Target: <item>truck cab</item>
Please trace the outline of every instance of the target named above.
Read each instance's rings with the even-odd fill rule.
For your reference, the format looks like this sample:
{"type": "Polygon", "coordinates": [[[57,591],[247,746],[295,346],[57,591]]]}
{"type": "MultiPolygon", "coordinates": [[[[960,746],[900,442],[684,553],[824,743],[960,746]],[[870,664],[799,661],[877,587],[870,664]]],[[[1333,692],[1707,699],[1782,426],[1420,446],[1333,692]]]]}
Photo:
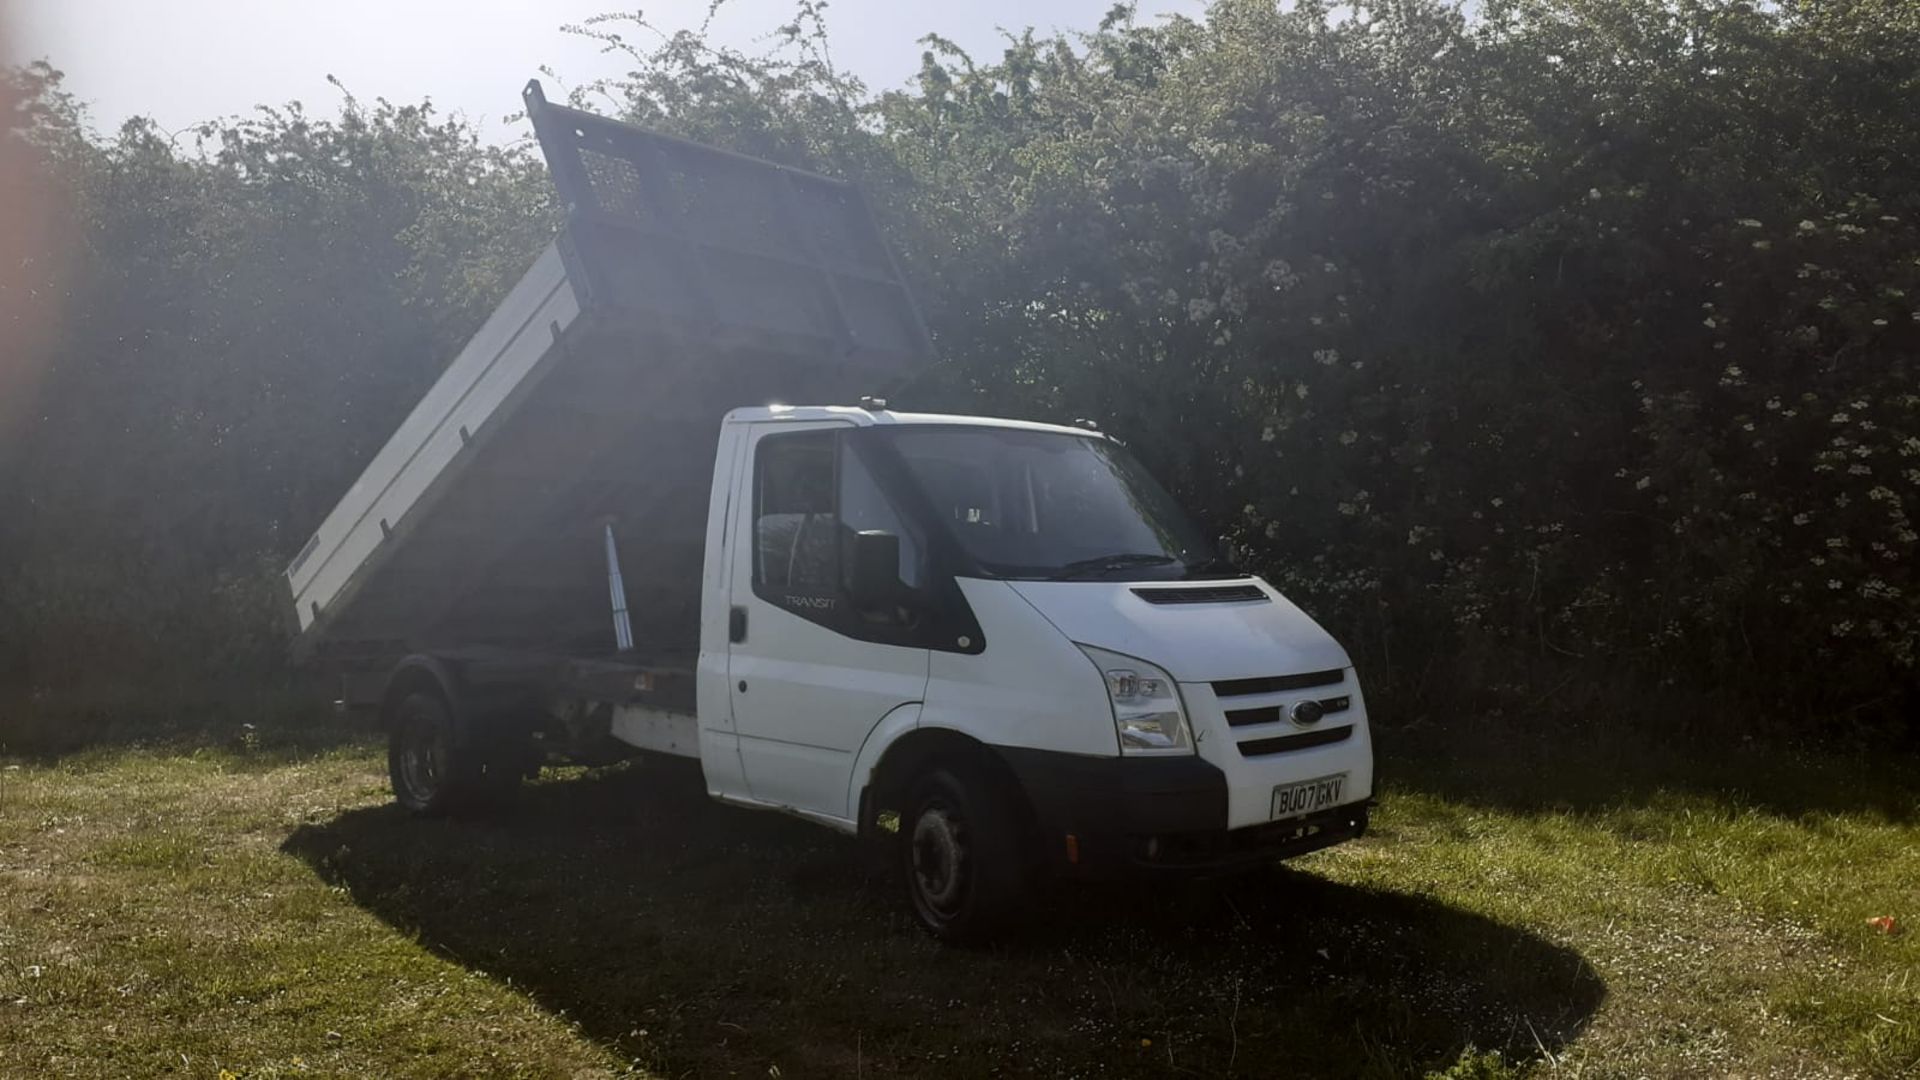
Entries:
{"type": "Polygon", "coordinates": [[[1361,688],[1344,649],[1268,583],[1233,569],[1167,493],[1113,437],[1082,427],[864,408],[773,406],[732,410],[723,421],[709,513],[697,679],[699,757],[713,797],[791,812],[845,831],[871,833],[892,821],[915,911],[937,933],[960,936],[1003,917],[1021,882],[1038,870],[1097,876],[1127,870],[1217,870],[1298,854],[1361,834],[1372,789],[1372,752],[1361,688]],[[1008,863],[1008,887],[977,880],[984,859],[1008,863]]]}

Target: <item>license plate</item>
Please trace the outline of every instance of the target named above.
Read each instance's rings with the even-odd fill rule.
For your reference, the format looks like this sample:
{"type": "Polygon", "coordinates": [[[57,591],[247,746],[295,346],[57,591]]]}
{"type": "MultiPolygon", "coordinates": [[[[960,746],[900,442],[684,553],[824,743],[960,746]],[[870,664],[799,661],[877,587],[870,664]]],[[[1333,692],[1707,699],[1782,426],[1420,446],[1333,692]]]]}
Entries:
{"type": "Polygon", "coordinates": [[[1347,774],[1343,773],[1287,785],[1277,786],[1272,793],[1271,819],[1276,820],[1297,816],[1336,806],[1341,803],[1347,774]]]}

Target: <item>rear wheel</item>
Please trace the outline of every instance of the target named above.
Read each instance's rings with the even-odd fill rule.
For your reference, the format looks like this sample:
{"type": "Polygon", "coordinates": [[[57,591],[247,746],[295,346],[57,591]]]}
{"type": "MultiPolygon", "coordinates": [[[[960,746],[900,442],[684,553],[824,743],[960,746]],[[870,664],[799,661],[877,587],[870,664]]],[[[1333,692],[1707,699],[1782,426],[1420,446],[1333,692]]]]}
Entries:
{"type": "Polygon", "coordinates": [[[416,813],[429,814],[444,812],[454,804],[458,786],[454,781],[454,737],[451,713],[441,696],[427,692],[413,692],[403,699],[391,717],[389,735],[389,768],[391,787],[399,804],[416,813]]]}
{"type": "Polygon", "coordinates": [[[925,772],[913,786],[900,825],[900,848],[907,893],[917,919],[931,934],[948,942],[979,942],[1007,923],[1028,891],[1019,818],[1012,793],[985,769],[942,766],[925,772]]]}
{"type": "Polygon", "coordinates": [[[389,735],[389,774],[392,789],[399,804],[418,814],[434,815],[500,801],[512,794],[526,768],[508,740],[488,740],[483,732],[457,730],[454,711],[440,694],[422,690],[406,695],[391,715],[389,735]]]}

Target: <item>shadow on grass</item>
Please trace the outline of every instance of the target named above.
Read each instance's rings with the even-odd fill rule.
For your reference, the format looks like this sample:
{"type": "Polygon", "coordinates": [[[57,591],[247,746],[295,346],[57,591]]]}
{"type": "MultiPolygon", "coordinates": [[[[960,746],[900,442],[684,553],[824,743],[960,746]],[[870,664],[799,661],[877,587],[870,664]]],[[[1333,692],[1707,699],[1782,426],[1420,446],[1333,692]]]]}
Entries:
{"type": "Polygon", "coordinates": [[[1920,759],[1907,752],[1849,753],[1762,741],[1680,739],[1646,725],[1526,726],[1512,722],[1490,721],[1375,732],[1376,746],[1387,787],[1435,794],[1455,802],[1523,813],[1556,812],[1590,813],[1645,804],[1662,795],[1705,798],[1723,810],[1749,809],[1787,817],[1835,813],[1866,813],[1903,825],[1920,819],[1920,759]]]}
{"type": "Polygon", "coordinates": [[[516,987],[615,1051],[665,1075],[925,1075],[1403,1075],[1452,1063],[1468,1045],[1527,1058],[1576,1037],[1605,996],[1604,983],[1577,953],[1518,930],[1419,896],[1346,887],[1291,869],[1231,882],[1055,889],[1040,900],[1034,924],[996,948],[974,951],[940,948],[911,925],[884,865],[860,845],[805,823],[710,803],[692,773],[651,763],[533,785],[510,812],[490,821],[418,820],[391,806],[359,810],[295,832],[283,846],[381,918],[449,958],[516,987]]]}

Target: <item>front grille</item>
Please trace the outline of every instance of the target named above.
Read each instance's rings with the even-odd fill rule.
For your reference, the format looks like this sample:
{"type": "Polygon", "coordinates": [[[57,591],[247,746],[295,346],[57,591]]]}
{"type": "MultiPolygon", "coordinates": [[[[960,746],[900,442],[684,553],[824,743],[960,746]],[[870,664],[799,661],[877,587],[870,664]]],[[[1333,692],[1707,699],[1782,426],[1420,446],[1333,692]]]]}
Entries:
{"type": "Polygon", "coordinates": [[[1352,725],[1335,728],[1310,731],[1303,733],[1249,741],[1240,743],[1239,748],[1244,757],[1258,757],[1290,752],[1342,742],[1351,737],[1353,730],[1352,725]]]}
{"type": "Polygon", "coordinates": [[[1200,604],[1256,601],[1261,602],[1270,602],[1270,597],[1255,584],[1195,587],[1135,588],[1131,590],[1138,597],[1152,604],[1200,604]]]}
{"type": "Polygon", "coordinates": [[[1218,681],[1211,684],[1216,695],[1223,698],[1227,697],[1248,696],[1338,684],[1344,680],[1344,671],[1337,669],[1303,674],[1218,681]]]}
{"type": "MultiPolygon", "coordinates": [[[[1276,722],[1283,718],[1284,707],[1279,705],[1265,707],[1233,710],[1228,710],[1225,714],[1228,724],[1233,727],[1249,726],[1276,722]]],[[[1324,715],[1330,715],[1348,710],[1351,705],[1351,698],[1346,696],[1319,700],[1324,715]]]]}

